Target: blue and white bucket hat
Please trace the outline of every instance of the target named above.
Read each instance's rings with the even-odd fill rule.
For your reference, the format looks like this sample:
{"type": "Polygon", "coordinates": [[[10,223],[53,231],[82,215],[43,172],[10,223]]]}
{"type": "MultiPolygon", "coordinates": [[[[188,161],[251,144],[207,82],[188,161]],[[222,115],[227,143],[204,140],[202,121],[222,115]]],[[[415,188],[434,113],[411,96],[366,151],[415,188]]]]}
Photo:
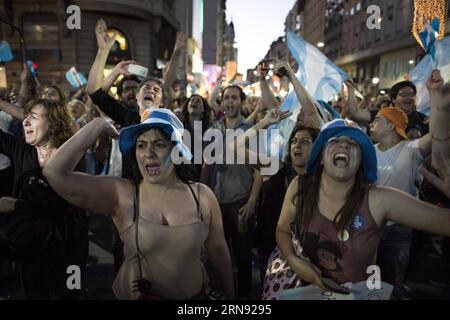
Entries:
{"type": "Polygon", "coordinates": [[[355,122],[345,119],[336,119],[325,124],[322,128],[313,146],[307,168],[307,173],[314,173],[318,169],[322,152],[327,143],[331,138],[345,136],[350,137],[358,143],[362,152],[361,164],[363,165],[363,172],[365,180],[369,182],[375,182],[377,179],[377,160],[375,148],[370,138],[359,127],[355,122]]]}
{"type": "Polygon", "coordinates": [[[175,145],[175,146],[184,158],[190,161],[192,159],[192,155],[188,147],[184,144],[182,139],[184,130],[184,127],[182,123],[174,113],[167,109],[152,108],[145,111],[142,115],[140,124],[130,126],[123,129],[120,134],[119,141],[119,146],[121,153],[126,154],[132,152],[135,146],[138,133],[144,128],[158,127],[164,131],[175,145]]]}

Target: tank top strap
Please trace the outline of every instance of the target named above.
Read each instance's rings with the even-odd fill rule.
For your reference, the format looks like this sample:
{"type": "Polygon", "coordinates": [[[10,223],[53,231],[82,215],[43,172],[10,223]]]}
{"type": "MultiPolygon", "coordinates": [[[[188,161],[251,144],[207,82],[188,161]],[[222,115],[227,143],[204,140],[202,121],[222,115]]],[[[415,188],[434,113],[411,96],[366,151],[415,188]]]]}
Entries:
{"type": "Polygon", "coordinates": [[[187,185],[191,192],[194,198],[197,207],[197,211],[199,218],[200,216],[201,221],[203,221],[203,217],[201,212],[200,209],[200,205],[199,201],[200,195],[200,188],[198,184],[198,191],[197,189],[198,195],[198,199],[194,192],[192,188],[188,182],[187,185]]]}
{"type": "Polygon", "coordinates": [[[134,221],[135,223],[139,216],[139,183],[135,183],[134,194],[134,204],[133,223],[134,221]]]}

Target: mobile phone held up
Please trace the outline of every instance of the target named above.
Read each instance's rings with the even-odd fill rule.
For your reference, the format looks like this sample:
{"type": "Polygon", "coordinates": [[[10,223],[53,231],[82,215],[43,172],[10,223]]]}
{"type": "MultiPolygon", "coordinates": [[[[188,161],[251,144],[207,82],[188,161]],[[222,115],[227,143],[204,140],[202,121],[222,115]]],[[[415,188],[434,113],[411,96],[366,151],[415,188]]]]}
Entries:
{"type": "Polygon", "coordinates": [[[141,78],[146,78],[148,73],[148,68],[146,68],[146,67],[134,64],[130,64],[128,67],[128,72],[141,78]]]}
{"type": "Polygon", "coordinates": [[[321,279],[324,285],[331,291],[336,293],[345,294],[350,294],[350,289],[342,286],[333,280],[329,278],[321,277],[321,279]]]}

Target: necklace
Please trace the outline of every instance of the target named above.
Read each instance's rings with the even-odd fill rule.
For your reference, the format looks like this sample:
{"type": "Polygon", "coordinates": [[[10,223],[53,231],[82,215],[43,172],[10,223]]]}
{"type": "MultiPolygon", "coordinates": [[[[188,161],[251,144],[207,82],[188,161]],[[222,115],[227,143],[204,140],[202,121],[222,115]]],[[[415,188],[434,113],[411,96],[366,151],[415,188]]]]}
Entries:
{"type": "Polygon", "coordinates": [[[48,160],[48,158],[52,151],[51,150],[47,150],[47,153],[43,153],[42,148],[40,148],[38,149],[39,153],[38,151],[39,156],[39,160],[42,164],[47,158],[48,160]]]}

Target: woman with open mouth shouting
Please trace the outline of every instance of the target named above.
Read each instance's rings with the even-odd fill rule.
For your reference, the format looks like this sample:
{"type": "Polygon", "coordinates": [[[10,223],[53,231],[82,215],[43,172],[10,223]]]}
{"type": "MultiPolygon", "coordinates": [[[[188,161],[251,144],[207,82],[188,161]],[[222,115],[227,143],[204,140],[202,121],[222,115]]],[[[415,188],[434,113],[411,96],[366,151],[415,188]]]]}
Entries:
{"type": "Polygon", "coordinates": [[[44,171],[51,184],[60,195],[69,201],[94,213],[102,213],[111,215],[124,245],[125,260],[113,284],[113,290],[117,299],[204,299],[208,291],[208,277],[203,266],[203,254],[205,248],[207,257],[218,272],[227,298],[232,298],[234,294],[230,255],[224,238],[220,208],[212,191],[202,184],[190,182],[184,174],[183,165],[179,164],[183,158],[190,160],[192,156],[188,148],[182,141],[183,126],[179,119],[168,109],[150,109],[143,113],[141,123],[123,129],[120,134],[119,145],[122,153],[129,154],[135,159],[135,181],[116,177],[83,175],[72,172],[75,164],[82,156],[85,151],[102,132],[117,138],[117,130],[101,118],[97,118],[88,124],[58,150],[44,171]]]}
{"type": "Polygon", "coordinates": [[[56,194],[41,172],[60,146],[72,136],[71,119],[65,107],[58,102],[40,99],[28,103],[24,110],[23,130],[26,140],[18,139],[0,130],[0,152],[8,156],[14,167],[13,197],[0,197],[0,255],[4,255],[20,263],[20,272],[25,298],[30,299],[77,299],[81,290],[70,290],[67,285],[67,271],[69,266],[78,266],[82,276],[87,257],[88,246],[87,220],[84,211],[72,205],[56,194]]]}
{"type": "Polygon", "coordinates": [[[365,272],[368,267],[375,264],[377,251],[385,222],[391,220],[408,226],[435,234],[450,235],[450,210],[436,207],[420,201],[399,190],[372,185],[377,177],[377,164],[374,146],[368,136],[353,122],[346,120],[338,119],[325,124],[313,146],[307,168],[307,176],[293,180],[287,191],[277,228],[277,243],[288,263],[303,281],[315,284],[323,289],[327,288],[321,277],[330,278],[340,284],[352,282],[366,281],[369,275],[365,272]],[[301,254],[295,254],[292,244],[292,229],[303,250],[301,254]]]}

